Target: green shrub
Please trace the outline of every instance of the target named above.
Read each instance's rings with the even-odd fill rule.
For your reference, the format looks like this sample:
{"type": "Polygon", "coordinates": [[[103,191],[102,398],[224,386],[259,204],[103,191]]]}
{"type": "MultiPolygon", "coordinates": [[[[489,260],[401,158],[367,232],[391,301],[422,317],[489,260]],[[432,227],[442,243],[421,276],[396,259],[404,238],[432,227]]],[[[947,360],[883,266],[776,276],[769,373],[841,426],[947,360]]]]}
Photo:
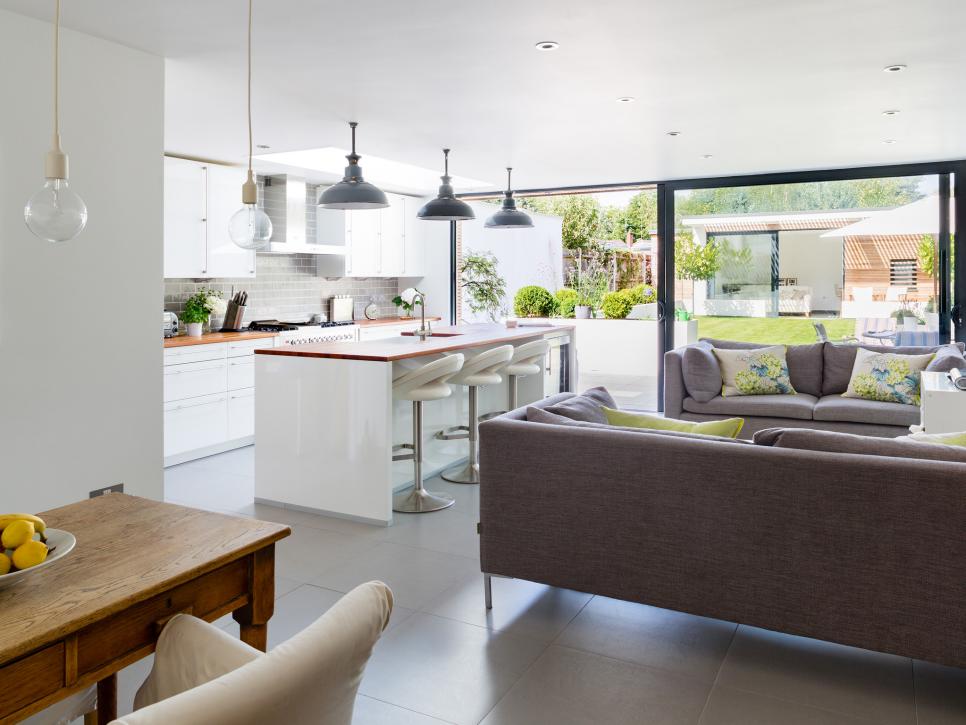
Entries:
{"type": "Polygon", "coordinates": [[[548,317],[553,315],[556,309],[556,301],[549,291],[542,287],[535,285],[531,285],[520,288],[514,297],[514,312],[519,317],[548,317]]]}
{"type": "Polygon", "coordinates": [[[634,304],[642,304],[655,302],[657,298],[656,291],[653,287],[643,284],[642,283],[625,291],[631,292],[634,304]]]}
{"type": "Polygon", "coordinates": [[[562,288],[555,293],[556,303],[556,312],[558,316],[565,318],[573,318],[575,315],[575,308],[578,298],[578,294],[576,290],[569,288],[562,288]]]}
{"type": "Polygon", "coordinates": [[[608,293],[603,297],[602,310],[606,318],[611,319],[622,319],[626,318],[635,303],[635,295],[632,290],[626,289],[608,293]]]}

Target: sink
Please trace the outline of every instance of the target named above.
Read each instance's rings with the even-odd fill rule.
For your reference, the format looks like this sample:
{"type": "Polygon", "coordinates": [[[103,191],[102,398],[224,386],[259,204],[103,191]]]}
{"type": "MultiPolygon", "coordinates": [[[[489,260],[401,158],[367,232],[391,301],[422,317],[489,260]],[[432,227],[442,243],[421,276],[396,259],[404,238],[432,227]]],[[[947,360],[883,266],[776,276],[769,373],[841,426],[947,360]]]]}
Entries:
{"type": "MultiPolygon", "coordinates": [[[[464,333],[442,332],[438,333],[434,331],[430,337],[431,338],[446,338],[460,336],[464,333]]],[[[411,337],[415,336],[415,332],[403,332],[402,335],[411,337]]]]}

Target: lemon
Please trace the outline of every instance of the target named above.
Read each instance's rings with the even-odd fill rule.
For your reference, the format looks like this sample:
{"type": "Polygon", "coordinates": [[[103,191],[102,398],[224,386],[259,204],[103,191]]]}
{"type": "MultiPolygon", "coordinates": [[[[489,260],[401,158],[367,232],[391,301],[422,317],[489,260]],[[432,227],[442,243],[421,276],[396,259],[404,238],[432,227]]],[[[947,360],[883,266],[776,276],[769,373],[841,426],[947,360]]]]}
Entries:
{"type": "Polygon", "coordinates": [[[12,566],[12,563],[9,557],[4,553],[0,552],[0,576],[7,574],[10,570],[12,566]]]}
{"type": "Polygon", "coordinates": [[[32,539],[35,533],[35,526],[32,521],[22,520],[17,520],[4,527],[0,541],[5,549],[15,549],[32,539]]]}
{"type": "Polygon", "coordinates": [[[16,548],[12,557],[14,566],[18,569],[27,569],[42,563],[47,557],[48,549],[46,545],[39,541],[30,540],[16,548]]]}

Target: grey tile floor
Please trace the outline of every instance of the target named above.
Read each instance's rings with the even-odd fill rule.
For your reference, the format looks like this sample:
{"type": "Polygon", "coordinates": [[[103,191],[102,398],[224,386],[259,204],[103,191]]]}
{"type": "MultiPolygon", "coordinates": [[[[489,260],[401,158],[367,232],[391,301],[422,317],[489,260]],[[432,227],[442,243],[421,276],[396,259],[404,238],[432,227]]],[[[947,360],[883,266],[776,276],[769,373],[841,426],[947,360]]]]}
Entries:
{"type": "MultiPolygon", "coordinates": [[[[385,580],[396,593],[396,606],[390,626],[377,646],[360,689],[355,718],[357,725],[427,725],[440,722],[494,725],[584,724],[711,725],[949,725],[966,722],[966,671],[550,587],[518,580],[494,580],[494,610],[484,610],[476,544],[478,489],[433,480],[430,487],[452,492],[458,500],[453,508],[432,514],[400,516],[395,526],[385,529],[253,503],[253,449],[248,448],[170,468],[164,475],[168,501],[291,524],[294,535],[278,544],[276,613],[269,627],[269,645],[277,645],[309,624],[356,584],[375,578],[385,580]]],[[[129,711],[134,692],[151,665],[146,659],[121,673],[120,711],[129,711]]],[[[234,623],[227,617],[217,624],[237,633],[234,623]]]]}

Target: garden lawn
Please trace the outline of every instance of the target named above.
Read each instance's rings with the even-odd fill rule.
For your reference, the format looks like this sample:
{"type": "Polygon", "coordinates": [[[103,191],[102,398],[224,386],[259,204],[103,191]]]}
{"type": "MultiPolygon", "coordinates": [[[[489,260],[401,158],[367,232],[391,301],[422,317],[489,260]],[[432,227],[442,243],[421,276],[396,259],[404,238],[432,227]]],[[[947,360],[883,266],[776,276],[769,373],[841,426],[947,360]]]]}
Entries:
{"type": "Polygon", "coordinates": [[[711,338],[760,343],[793,344],[803,344],[816,342],[817,338],[812,322],[820,322],[825,325],[829,338],[834,340],[853,335],[855,330],[855,319],[785,317],[769,318],[728,317],[698,316],[698,336],[711,338]]]}

